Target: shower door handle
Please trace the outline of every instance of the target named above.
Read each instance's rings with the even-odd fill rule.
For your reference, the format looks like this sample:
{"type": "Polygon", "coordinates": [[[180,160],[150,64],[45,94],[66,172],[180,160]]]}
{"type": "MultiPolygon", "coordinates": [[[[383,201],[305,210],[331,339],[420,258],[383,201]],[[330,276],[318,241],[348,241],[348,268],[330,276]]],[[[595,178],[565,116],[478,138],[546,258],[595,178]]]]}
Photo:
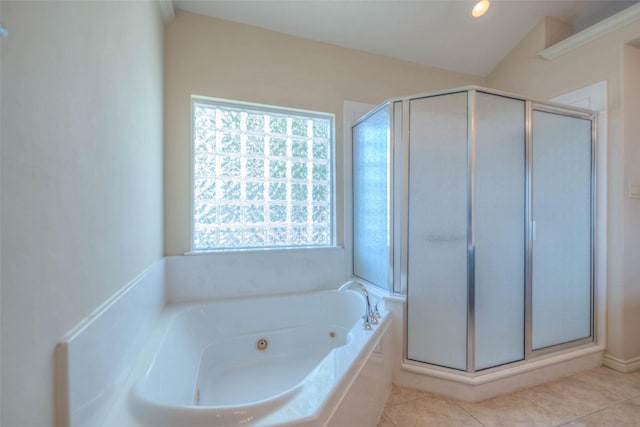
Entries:
{"type": "Polygon", "coordinates": [[[536,221],[532,220],[531,222],[530,220],[530,239],[533,241],[537,240],[536,239],[536,221]]]}

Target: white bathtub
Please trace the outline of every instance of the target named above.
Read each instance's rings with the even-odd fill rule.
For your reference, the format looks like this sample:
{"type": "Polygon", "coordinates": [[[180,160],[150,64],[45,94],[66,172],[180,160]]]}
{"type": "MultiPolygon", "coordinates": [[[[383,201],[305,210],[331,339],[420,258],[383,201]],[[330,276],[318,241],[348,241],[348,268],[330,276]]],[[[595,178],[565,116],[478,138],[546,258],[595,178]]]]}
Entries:
{"type": "Polygon", "coordinates": [[[128,406],[138,425],[159,427],[240,426],[340,426],[343,422],[334,419],[351,419],[349,427],[374,426],[390,385],[390,367],[388,376],[384,373],[364,374],[372,370],[385,369],[385,364],[375,361],[380,342],[390,322],[383,309],[379,324],[368,331],[361,328],[365,305],[362,295],[354,291],[325,291],[316,293],[247,299],[167,307],[158,326],[155,349],[147,358],[145,370],[131,383],[128,406]],[[340,407],[341,403],[359,400],[374,404],[367,411],[379,411],[368,418],[362,414],[343,415],[350,409],[340,407]],[[360,389],[352,392],[363,396],[347,396],[350,389],[360,389]],[[376,387],[380,389],[373,393],[361,392],[376,387]],[[363,382],[359,387],[351,386],[358,381],[363,382]]]}

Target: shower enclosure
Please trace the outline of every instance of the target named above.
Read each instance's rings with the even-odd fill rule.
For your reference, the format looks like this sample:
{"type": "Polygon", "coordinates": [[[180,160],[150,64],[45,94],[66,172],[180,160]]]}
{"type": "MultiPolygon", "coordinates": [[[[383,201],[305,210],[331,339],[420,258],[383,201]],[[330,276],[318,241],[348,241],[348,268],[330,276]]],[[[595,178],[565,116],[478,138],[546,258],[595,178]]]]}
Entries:
{"type": "Polygon", "coordinates": [[[595,171],[595,119],[591,111],[529,100],[515,95],[477,87],[470,87],[392,100],[371,111],[353,127],[353,274],[370,283],[406,296],[405,359],[411,363],[434,365],[471,373],[592,342],[594,338],[595,171]]]}

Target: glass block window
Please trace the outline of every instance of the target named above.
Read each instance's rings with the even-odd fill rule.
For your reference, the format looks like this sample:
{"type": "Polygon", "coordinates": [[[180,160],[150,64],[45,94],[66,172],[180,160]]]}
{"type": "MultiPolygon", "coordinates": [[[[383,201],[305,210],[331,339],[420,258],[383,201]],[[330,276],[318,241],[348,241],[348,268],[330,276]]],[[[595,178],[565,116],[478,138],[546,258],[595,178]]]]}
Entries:
{"type": "Polygon", "coordinates": [[[333,168],[333,115],[328,114],[224,101],[194,98],[192,102],[193,168],[193,217],[192,247],[193,251],[233,249],[330,246],[334,244],[333,231],[333,201],[334,197],[333,168]]]}

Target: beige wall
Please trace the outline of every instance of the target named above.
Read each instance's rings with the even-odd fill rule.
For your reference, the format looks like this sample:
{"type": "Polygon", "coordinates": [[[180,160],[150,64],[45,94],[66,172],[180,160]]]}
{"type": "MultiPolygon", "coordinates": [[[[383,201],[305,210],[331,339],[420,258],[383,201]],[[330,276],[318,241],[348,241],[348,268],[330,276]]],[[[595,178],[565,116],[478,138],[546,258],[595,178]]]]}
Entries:
{"type": "Polygon", "coordinates": [[[637,337],[640,320],[638,316],[638,289],[640,285],[637,272],[632,270],[638,263],[636,254],[640,253],[640,235],[630,233],[629,224],[637,224],[640,220],[638,213],[627,208],[625,185],[633,168],[632,164],[638,165],[640,161],[636,150],[639,141],[623,133],[623,120],[632,112],[623,103],[623,94],[629,86],[629,78],[637,82],[638,74],[634,76],[628,75],[627,82],[623,78],[623,55],[625,43],[635,39],[640,35],[640,22],[636,21],[616,31],[582,46],[551,61],[546,61],[536,55],[548,45],[547,36],[558,32],[558,21],[546,19],[541,21],[501,62],[487,78],[487,85],[500,89],[511,91],[540,99],[548,99],[604,80],[608,81],[608,227],[607,354],[623,360],[640,356],[640,348],[633,351],[625,351],[637,337]]]}
{"type": "Polygon", "coordinates": [[[342,107],[345,100],[377,104],[390,97],[469,84],[483,84],[485,79],[422,66],[411,63],[285,35],[252,27],[193,14],[178,10],[175,19],[166,29],[165,43],[165,254],[170,255],[182,254],[190,249],[190,95],[199,95],[335,113],[336,121],[337,182],[338,242],[342,241],[342,134],[342,107]]]}
{"type": "Polygon", "coordinates": [[[50,427],[54,425],[53,358],[55,343],[88,314],[162,256],[162,23],[155,2],[64,2],[2,1],[2,23],[9,29],[9,36],[1,40],[1,110],[2,278],[1,382],[3,427],[50,427]]]}

